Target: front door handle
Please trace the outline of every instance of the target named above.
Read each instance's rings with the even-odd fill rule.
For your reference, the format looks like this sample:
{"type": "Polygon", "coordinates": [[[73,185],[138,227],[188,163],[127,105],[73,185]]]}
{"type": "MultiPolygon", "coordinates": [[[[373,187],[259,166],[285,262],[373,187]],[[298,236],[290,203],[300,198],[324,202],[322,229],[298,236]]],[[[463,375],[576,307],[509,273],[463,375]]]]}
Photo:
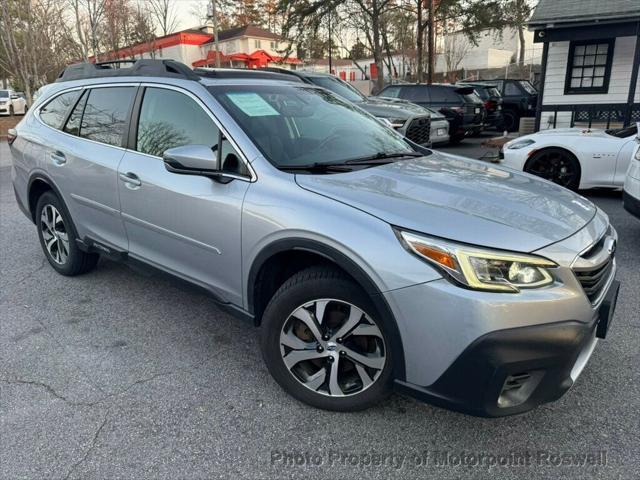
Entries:
{"type": "Polygon", "coordinates": [[[55,165],[61,166],[65,164],[67,160],[66,159],[65,155],[61,152],[60,151],[56,151],[51,153],[50,154],[50,158],[55,165]]]}
{"type": "Polygon", "coordinates": [[[137,175],[131,172],[128,172],[124,173],[120,173],[119,175],[120,179],[131,187],[139,187],[141,186],[141,182],[137,175]]]}

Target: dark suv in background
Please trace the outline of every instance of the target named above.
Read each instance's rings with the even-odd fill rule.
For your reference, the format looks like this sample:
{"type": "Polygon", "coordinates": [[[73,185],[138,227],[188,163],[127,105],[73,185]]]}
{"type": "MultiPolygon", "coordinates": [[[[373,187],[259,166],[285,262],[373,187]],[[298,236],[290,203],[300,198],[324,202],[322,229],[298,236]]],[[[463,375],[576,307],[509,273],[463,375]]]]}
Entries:
{"type": "Polygon", "coordinates": [[[503,104],[503,108],[504,128],[510,132],[519,130],[520,117],[535,117],[536,111],[538,93],[534,86],[527,80],[501,79],[483,80],[473,81],[474,85],[486,85],[495,86],[502,96],[503,104]]]}
{"type": "Polygon", "coordinates": [[[476,92],[483,102],[486,112],[485,122],[485,127],[490,128],[494,128],[500,131],[504,129],[504,121],[502,113],[503,105],[502,97],[496,86],[464,82],[460,82],[459,86],[470,86],[474,88],[476,92]]]}
{"type": "Polygon", "coordinates": [[[421,106],[428,107],[441,112],[446,117],[450,124],[450,143],[457,143],[463,140],[465,136],[480,134],[483,128],[486,114],[483,102],[472,87],[455,85],[433,84],[404,84],[400,85],[388,85],[377,95],[381,97],[396,98],[406,100],[421,106]]]}

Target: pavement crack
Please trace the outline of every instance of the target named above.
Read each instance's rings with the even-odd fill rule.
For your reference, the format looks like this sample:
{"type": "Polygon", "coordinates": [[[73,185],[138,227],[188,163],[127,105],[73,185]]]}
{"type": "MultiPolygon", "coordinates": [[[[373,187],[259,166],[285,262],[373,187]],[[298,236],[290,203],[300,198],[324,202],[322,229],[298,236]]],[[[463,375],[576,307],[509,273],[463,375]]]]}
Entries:
{"type": "Polygon", "coordinates": [[[105,416],[102,422],[98,428],[95,432],[92,440],[90,446],[86,450],[82,456],[77,462],[73,464],[68,472],[64,478],[64,480],[68,480],[73,473],[81,464],[85,462],[91,453],[95,448],[100,434],[104,428],[108,421],[110,413],[110,409],[107,409],[105,416]]]}
{"type": "Polygon", "coordinates": [[[0,382],[1,381],[8,384],[17,385],[27,385],[36,386],[42,388],[53,397],[57,399],[61,400],[67,404],[76,407],[81,406],[85,406],[90,407],[94,406],[102,401],[102,399],[98,400],[94,402],[80,402],[74,401],[57,392],[52,386],[42,382],[32,380],[16,379],[12,379],[0,378],[0,382]]]}

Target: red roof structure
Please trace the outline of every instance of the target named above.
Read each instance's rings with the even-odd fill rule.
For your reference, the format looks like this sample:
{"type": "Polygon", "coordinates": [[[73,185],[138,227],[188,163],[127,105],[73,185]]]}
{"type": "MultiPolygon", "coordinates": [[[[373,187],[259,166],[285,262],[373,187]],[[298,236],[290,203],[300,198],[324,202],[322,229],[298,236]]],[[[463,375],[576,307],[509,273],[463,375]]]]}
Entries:
{"type": "MultiPolygon", "coordinates": [[[[293,57],[284,57],[271,55],[263,50],[257,50],[251,54],[239,53],[228,55],[220,54],[220,63],[226,63],[237,62],[244,63],[245,68],[262,68],[267,67],[269,63],[281,63],[295,65],[303,64],[300,59],[293,57]]],[[[216,51],[209,51],[205,59],[195,61],[192,65],[195,67],[212,66],[216,66],[216,51]]]]}

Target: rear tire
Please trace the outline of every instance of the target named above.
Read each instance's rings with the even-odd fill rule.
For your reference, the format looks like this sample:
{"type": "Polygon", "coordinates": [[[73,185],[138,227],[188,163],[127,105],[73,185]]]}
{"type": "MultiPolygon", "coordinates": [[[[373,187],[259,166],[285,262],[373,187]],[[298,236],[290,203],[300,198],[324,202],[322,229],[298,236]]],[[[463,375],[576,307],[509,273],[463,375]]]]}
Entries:
{"type": "Polygon", "coordinates": [[[37,202],[35,218],[40,242],[44,253],[51,266],[59,273],[66,276],[73,276],[88,272],[96,266],[99,258],[99,254],[82,252],[76,244],[77,234],[69,214],[63,203],[56,194],[51,191],[47,191],[41,195],[37,202]]]}
{"type": "Polygon", "coordinates": [[[317,266],[306,269],[294,275],[281,286],[268,304],[262,319],[261,348],[264,360],[271,374],[284,390],[298,400],[318,408],[337,411],[353,411],[367,408],[387,397],[392,389],[393,358],[389,330],[367,293],[348,276],[334,268],[317,266]]]}
{"type": "Polygon", "coordinates": [[[510,132],[514,132],[519,130],[519,121],[520,117],[515,111],[509,110],[505,110],[503,113],[503,121],[504,129],[510,132]]]}

